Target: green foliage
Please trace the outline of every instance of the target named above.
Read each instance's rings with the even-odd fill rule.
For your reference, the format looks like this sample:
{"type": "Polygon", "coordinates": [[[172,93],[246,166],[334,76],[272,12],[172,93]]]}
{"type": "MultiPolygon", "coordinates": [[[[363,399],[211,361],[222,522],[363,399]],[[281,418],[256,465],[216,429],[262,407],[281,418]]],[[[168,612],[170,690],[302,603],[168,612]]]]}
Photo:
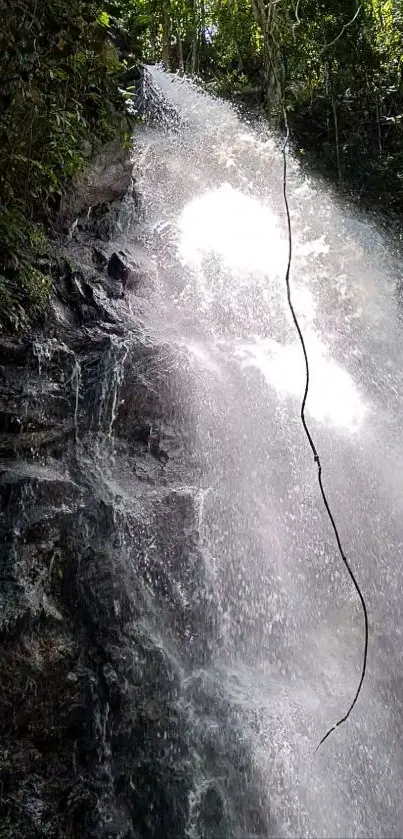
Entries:
{"type": "Polygon", "coordinates": [[[288,69],[287,100],[291,122],[299,141],[324,172],[336,178],[342,187],[353,188],[362,198],[379,205],[384,209],[401,213],[403,209],[403,88],[402,77],[403,11],[394,0],[366,0],[359,7],[345,0],[320,5],[318,0],[310,0],[300,17],[295,42],[287,41],[288,69]]]}
{"type": "Polygon", "coordinates": [[[360,195],[398,212],[403,211],[403,12],[396,0],[363,0],[358,8],[355,0],[226,0],[41,0],[2,0],[2,24],[0,32],[0,247],[5,256],[0,259],[0,292],[1,322],[13,327],[24,325],[29,317],[43,312],[50,292],[49,284],[36,262],[37,247],[32,239],[37,221],[48,224],[68,184],[82,169],[97,144],[120,132],[127,142],[131,134],[119,81],[128,55],[147,61],[163,61],[169,69],[202,77],[214,92],[244,100],[249,107],[264,104],[274,126],[281,123],[284,103],[297,145],[306,160],[313,161],[343,187],[354,188],[360,195]]]}
{"type": "Polygon", "coordinates": [[[4,326],[15,330],[27,326],[30,319],[39,318],[45,314],[48,304],[52,286],[50,277],[34,264],[39,262],[46,241],[43,233],[38,226],[28,222],[24,217],[3,207],[0,211],[0,240],[2,247],[0,258],[0,333],[4,326]]]}
{"type": "Polygon", "coordinates": [[[382,203],[384,207],[401,212],[403,208],[402,169],[403,128],[403,7],[395,0],[303,0],[219,0],[132,0],[123,16],[146,61],[164,61],[170,69],[202,76],[212,90],[224,95],[244,99],[249,106],[263,103],[273,125],[280,125],[285,104],[297,147],[303,149],[305,159],[313,162],[345,188],[354,189],[362,198],[382,203]]]}
{"type": "Polygon", "coordinates": [[[102,140],[111,136],[115,128],[114,119],[117,110],[122,110],[116,79],[120,64],[117,52],[108,34],[109,15],[94,2],[74,0],[6,0],[0,38],[0,52],[2,56],[2,69],[0,73],[0,203],[34,217],[47,218],[51,213],[57,199],[73,176],[82,168],[86,158],[86,145],[89,137],[102,140]]]}
{"type": "Polygon", "coordinates": [[[97,0],[2,0],[0,39],[0,207],[0,322],[14,328],[24,326],[28,317],[36,317],[43,311],[50,294],[50,282],[35,265],[37,247],[35,222],[50,223],[62,195],[72,180],[83,168],[97,145],[118,133],[127,139],[130,127],[118,81],[124,65],[114,42],[109,11],[97,0]]]}
{"type": "MultiPolygon", "coordinates": [[[[206,78],[213,82],[217,90],[228,92],[233,84],[242,88],[252,82],[258,84],[258,78],[262,68],[262,41],[258,26],[252,16],[250,0],[171,0],[132,0],[132,2],[120,4],[121,21],[131,34],[143,59],[150,62],[163,61],[168,69],[206,78]]],[[[109,5],[114,14],[118,14],[118,3],[109,5]]]]}

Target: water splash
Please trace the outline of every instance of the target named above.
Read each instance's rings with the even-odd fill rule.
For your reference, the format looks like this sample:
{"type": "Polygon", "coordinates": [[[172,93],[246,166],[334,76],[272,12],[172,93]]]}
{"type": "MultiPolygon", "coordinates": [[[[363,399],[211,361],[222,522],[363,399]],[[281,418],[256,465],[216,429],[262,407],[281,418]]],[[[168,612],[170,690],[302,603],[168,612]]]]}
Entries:
{"type": "MultiPolygon", "coordinates": [[[[331,424],[339,428],[358,433],[366,414],[366,407],[357,387],[349,373],[333,360],[329,355],[329,351],[315,335],[305,332],[305,338],[315,374],[312,380],[307,403],[307,412],[316,420],[327,426],[331,424]]],[[[290,395],[296,398],[295,404],[296,410],[302,394],[301,384],[304,380],[304,364],[299,344],[282,345],[269,339],[264,341],[260,340],[240,346],[234,353],[240,359],[242,369],[253,367],[260,370],[269,389],[273,388],[280,397],[290,395]]]]}
{"type": "Polygon", "coordinates": [[[224,183],[218,188],[207,192],[186,204],[178,224],[180,233],[179,254],[185,263],[191,265],[200,265],[205,254],[212,253],[222,258],[224,264],[235,271],[242,271],[248,274],[260,273],[272,277],[279,277],[284,264],[286,249],[286,243],[281,233],[278,218],[271,209],[258,200],[235,189],[229,183],[224,183]]]}
{"type": "Polygon", "coordinates": [[[119,348],[120,350],[114,369],[113,382],[111,403],[110,420],[108,434],[109,438],[111,438],[113,433],[113,427],[117,416],[118,398],[119,391],[124,381],[124,375],[125,363],[129,352],[129,348],[125,343],[119,348]]]}
{"type": "Polygon", "coordinates": [[[32,349],[34,357],[36,357],[38,361],[38,372],[40,377],[42,375],[43,367],[47,365],[58,345],[57,339],[51,339],[47,340],[34,340],[32,344],[32,349]]]}
{"type": "Polygon", "coordinates": [[[81,376],[81,366],[79,360],[75,358],[73,369],[70,380],[71,382],[75,397],[74,414],[74,423],[76,440],[78,436],[78,422],[79,402],[80,398],[81,376]]]}
{"type": "MultiPolygon", "coordinates": [[[[200,486],[215,487],[204,499],[198,527],[212,563],[220,597],[222,644],[208,673],[237,710],[261,780],[277,819],[279,836],[399,836],[403,810],[400,792],[403,755],[395,736],[401,728],[401,702],[390,674],[401,671],[400,619],[403,578],[399,560],[401,541],[401,410],[403,382],[400,359],[403,349],[393,277],[399,273],[376,226],[348,213],[312,178],[305,178],[291,160],[289,184],[295,249],[293,288],[298,317],[307,340],[312,370],[312,388],[308,404],[326,467],[326,481],[352,562],[370,595],[374,622],[373,653],[363,707],[313,768],[309,757],[324,727],[347,703],[360,661],[360,619],[349,583],[341,571],[317,494],[312,490],[313,468],[298,419],[303,369],[285,299],[286,246],[282,192],[282,164],[275,138],[268,137],[265,126],[245,125],[229,104],[212,99],[192,85],[151,68],[153,79],[181,117],[181,128],[175,133],[143,127],[135,141],[145,218],[142,229],[145,247],[155,259],[158,281],[150,327],[158,341],[169,346],[178,359],[167,374],[167,387],[194,447],[193,455],[200,465],[200,486]],[[383,749],[393,754],[387,780],[381,770],[383,749]],[[157,231],[164,229],[164,249],[157,231]]],[[[196,813],[199,799],[196,787],[192,799],[196,813]]],[[[201,790],[210,776],[200,775],[201,790]]]]}
{"type": "Polygon", "coordinates": [[[104,374],[101,383],[101,390],[98,409],[98,428],[101,430],[106,430],[108,438],[112,438],[113,434],[113,427],[116,419],[118,406],[118,397],[120,389],[124,380],[124,370],[129,351],[129,347],[125,339],[111,335],[109,351],[105,356],[104,369],[104,374]]]}

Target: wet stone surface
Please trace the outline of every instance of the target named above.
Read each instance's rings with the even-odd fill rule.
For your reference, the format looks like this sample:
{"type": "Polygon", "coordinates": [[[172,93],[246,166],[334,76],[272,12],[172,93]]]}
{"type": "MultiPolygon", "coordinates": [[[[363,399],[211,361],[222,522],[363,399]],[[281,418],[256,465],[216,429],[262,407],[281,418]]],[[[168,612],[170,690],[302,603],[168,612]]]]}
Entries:
{"type": "MultiPolygon", "coordinates": [[[[184,488],[183,473],[190,445],[167,400],[167,358],[150,341],[128,295],[130,265],[122,257],[123,271],[110,269],[117,251],[104,243],[109,222],[95,212],[98,240],[88,239],[88,229],[76,230],[74,264],[67,254],[49,262],[55,281],[53,312],[41,333],[18,338],[0,337],[0,506],[1,510],[0,617],[0,835],[6,839],[126,839],[230,836],[243,829],[241,816],[227,804],[228,795],[238,795],[239,782],[248,790],[253,781],[250,758],[245,754],[241,776],[229,770],[224,785],[204,784],[210,770],[221,773],[219,752],[225,753],[233,730],[226,722],[216,743],[208,741],[203,708],[205,685],[196,679],[186,688],[186,673],[203,671],[220,643],[219,607],[198,533],[198,489],[184,488]]],[[[223,699],[218,712],[224,721],[229,717],[223,699]]],[[[253,814],[245,830],[256,823],[253,814]]]]}

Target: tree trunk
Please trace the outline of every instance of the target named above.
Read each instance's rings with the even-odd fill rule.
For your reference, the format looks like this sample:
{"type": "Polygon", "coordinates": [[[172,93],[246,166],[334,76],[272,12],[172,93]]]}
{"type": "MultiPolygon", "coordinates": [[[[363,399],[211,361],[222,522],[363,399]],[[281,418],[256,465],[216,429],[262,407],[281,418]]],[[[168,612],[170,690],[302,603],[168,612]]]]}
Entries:
{"type": "Polygon", "coordinates": [[[193,33],[191,53],[191,58],[190,71],[192,76],[194,76],[198,73],[199,65],[199,13],[198,4],[197,0],[193,0],[193,13],[194,17],[193,26],[193,33]]]}
{"type": "Polygon", "coordinates": [[[336,158],[338,178],[339,186],[341,186],[342,182],[341,157],[340,159],[340,147],[339,132],[338,123],[337,108],[335,98],[332,91],[332,106],[334,126],[335,138],[335,142],[336,158]]]}
{"type": "Polygon", "coordinates": [[[279,114],[282,105],[283,97],[282,85],[283,77],[280,48],[280,36],[278,30],[278,0],[251,0],[253,15],[263,34],[264,89],[264,93],[269,111],[269,116],[273,117],[274,121],[278,122],[279,114]]]}
{"type": "Polygon", "coordinates": [[[185,67],[183,51],[183,46],[181,34],[180,29],[180,22],[178,19],[176,28],[177,30],[177,39],[178,51],[179,73],[182,77],[185,71],[185,67]]]}
{"type": "Polygon", "coordinates": [[[378,148],[379,158],[381,159],[383,155],[382,132],[381,123],[380,110],[380,106],[379,97],[377,96],[375,104],[376,110],[377,133],[378,141],[378,148]]]}
{"type": "Polygon", "coordinates": [[[171,70],[171,37],[172,31],[171,24],[170,5],[169,0],[165,0],[162,16],[163,40],[163,63],[166,70],[171,70]]]}
{"type": "Polygon", "coordinates": [[[206,19],[205,4],[204,0],[200,0],[200,15],[199,38],[199,69],[200,71],[200,65],[203,69],[206,53],[206,36],[205,31],[206,19]]]}

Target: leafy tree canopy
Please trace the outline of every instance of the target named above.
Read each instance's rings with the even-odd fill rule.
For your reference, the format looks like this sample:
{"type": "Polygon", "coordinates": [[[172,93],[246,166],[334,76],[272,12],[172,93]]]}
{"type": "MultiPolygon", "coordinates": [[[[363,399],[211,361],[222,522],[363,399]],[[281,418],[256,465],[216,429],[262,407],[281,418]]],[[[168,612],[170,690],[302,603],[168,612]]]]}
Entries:
{"type": "Polygon", "coordinates": [[[388,210],[403,212],[403,6],[395,0],[158,0],[0,0],[1,27],[0,34],[0,305],[5,312],[30,301],[35,311],[42,306],[49,288],[30,267],[28,256],[38,238],[36,224],[49,222],[61,195],[91,154],[95,144],[121,132],[130,136],[120,91],[125,68],[134,61],[163,62],[168,69],[198,77],[214,92],[265,110],[273,126],[281,125],[285,106],[297,151],[344,187],[388,210]]]}

